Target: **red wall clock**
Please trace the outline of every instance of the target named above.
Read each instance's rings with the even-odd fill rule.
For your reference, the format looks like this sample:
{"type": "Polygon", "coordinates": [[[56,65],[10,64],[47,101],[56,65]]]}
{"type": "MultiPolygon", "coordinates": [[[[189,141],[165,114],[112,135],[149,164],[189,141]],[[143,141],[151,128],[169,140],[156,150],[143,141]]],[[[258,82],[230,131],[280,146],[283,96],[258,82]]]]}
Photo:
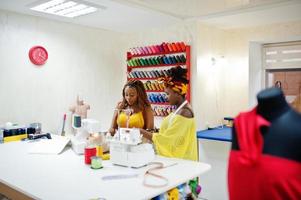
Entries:
{"type": "Polygon", "coordinates": [[[36,46],[32,47],[29,51],[29,57],[32,63],[36,65],[42,65],[46,62],[48,58],[48,54],[46,49],[44,47],[40,46],[36,46]]]}

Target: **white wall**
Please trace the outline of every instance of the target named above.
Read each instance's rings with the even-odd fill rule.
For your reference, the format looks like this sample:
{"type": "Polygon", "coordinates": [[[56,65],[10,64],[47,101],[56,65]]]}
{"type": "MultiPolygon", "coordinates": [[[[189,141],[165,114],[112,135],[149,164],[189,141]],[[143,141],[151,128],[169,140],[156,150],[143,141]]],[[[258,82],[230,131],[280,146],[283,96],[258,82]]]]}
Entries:
{"type": "Polygon", "coordinates": [[[196,84],[193,85],[195,93],[193,95],[197,102],[194,101],[194,107],[198,114],[197,119],[199,129],[205,129],[206,125],[215,126],[219,124],[224,116],[230,116],[234,117],[240,112],[248,109],[256,104],[256,95],[262,87],[261,52],[260,45],[264,43],[300,40],[301,36],[301,21],[295,22],[267,25],[249,28],[224,30],[204,24],[199,24],[197,39],[197,77],[196,84]],[[214,57],[217,61],[213,67],[211,60],[214,57]]]}
{"type": "Polygon", "coordinates": [[[262,75],[260,55],[260,45],[266,43],[300,40],[301,32],[301,20],[296,22],[274,24],[249,28],[228,30],[226,33],[226,43],[227,49],[226,56],[228,64],[229,76],[227,76],[227,82],[232,84],[231,85],[227,84],[225,89],[225,93],[230,94],[229,98],[225,98],[224,104],[225,112],[224,110],[225,115],[230,114],[236,115],[239,111],[243,111],[256,104],[256,95],[262,88],[262,75]]]}
{"type": "Polygon", "coordinates": [[[109,128],[111,121],[112,113],[117,101],[121,98],[121,90],[125,77],[125,66],[123,60],[125,54],[119,34],[112,32],[48,20],[40,18],[17,14],[0,10],[0,90],[1,94],[0,103],[0,125],[8,121],[23,124],[27,124],[33,122],[41,122],[44,131],[56,132],[58,128],[62,123],[63,113],[69,113],[68,108],[76,103],[76,95],[79,93],[83,95],[85,101],[90,104],[91,108],[87,116],[101,121],[103,129],[109,128]],[[28,57],[28,52],[31,47],[37,45],[43,45],[48,51],[49,57],[47,63],[41,67],[37,67],[31,63],[28,57]]]}
{"type": "Polygon", "coordinates": [[[194,107],[197,113],[196,118],[198,125],[198,129],[204,129],[208,127],[206,126],[214,127],[222,122],[221,120],[223,116],[222,114],[224,109],[222,103],[223,96],[224,74],[224,62],[222,58],[225,53],[225,41],[224,43],[225,35],[225,31],[200,23],[198,26],[197,57],[196,55],[197,63],[195,81],[193,86],[195,91],[193,94],[195,100],[194,103],[194,107]]]}

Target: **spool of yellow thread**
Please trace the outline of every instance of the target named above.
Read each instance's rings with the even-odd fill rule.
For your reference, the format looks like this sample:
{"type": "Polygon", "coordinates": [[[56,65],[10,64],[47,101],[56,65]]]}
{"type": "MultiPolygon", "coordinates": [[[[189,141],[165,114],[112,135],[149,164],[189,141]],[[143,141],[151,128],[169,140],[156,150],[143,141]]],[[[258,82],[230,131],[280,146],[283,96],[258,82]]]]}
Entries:
{"type": "Polygon", "coordinates": [[[96,156],[101,157],[103,156],[103,151],[102,146],[96,146],[96,152],[97,150],[96,155],[96,156]]]}

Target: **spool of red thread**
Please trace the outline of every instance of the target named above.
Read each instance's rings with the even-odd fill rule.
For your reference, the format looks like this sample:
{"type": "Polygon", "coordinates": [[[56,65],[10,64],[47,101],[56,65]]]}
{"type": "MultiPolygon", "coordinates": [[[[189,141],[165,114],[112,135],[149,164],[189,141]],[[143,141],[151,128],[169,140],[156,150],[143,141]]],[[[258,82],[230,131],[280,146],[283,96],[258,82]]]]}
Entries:
{"type": "Polygon", "coordinates": [[[85,157],[85,164],[91,164],[91,157],[96,156],[96,149],[95,147],[91,148],[87,147],[85,149],[85,155],[84,153],[85,157]]]}

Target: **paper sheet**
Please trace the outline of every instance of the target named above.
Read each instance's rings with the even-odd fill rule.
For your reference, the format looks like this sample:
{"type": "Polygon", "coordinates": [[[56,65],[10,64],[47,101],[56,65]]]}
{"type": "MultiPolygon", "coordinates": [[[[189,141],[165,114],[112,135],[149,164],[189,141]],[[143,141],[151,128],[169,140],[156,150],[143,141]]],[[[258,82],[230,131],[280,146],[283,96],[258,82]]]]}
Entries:
{"type": "Polygon", "coordinates": [[[71,139],[63,136],[51,135],[52,137],[52,139],[43,139],[32,143],[31,146],[28,151],[29,154],[58,154],[62,152],[62,151],[69,142],[70,140],[71,139]]]}

